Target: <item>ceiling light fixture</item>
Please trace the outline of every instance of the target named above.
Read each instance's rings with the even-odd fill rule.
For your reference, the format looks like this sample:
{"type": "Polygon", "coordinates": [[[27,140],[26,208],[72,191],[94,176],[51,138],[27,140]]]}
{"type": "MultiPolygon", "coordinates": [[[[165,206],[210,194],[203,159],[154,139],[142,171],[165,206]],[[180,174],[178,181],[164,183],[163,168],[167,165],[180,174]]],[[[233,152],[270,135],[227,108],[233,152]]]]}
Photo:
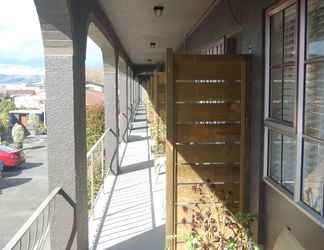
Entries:
{"type": "Polygon", "coordinates": [[[154,42],[150,42],[150,46],[151,48],[155,48],[156,47],[156,43],[154,42]]]}
{"type": "Polygon", "coordinates": [[[162,16],[164,8],[165,7],[160,5],[158,6],[154,6],[154,8],[153,8],[155,16],[158,17],[162,16]]]}

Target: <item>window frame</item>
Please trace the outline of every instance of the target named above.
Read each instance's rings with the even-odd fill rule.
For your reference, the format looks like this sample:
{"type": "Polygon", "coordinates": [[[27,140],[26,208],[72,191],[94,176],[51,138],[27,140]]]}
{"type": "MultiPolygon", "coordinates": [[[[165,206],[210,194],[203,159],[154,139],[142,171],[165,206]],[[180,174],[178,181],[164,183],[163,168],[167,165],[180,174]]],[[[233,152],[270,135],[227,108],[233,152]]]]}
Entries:
{"type": "Polygon", "coordinates": [[[265,87],[264,91],[265,95],[264,102],[264,144],[263,173],[263,179],[265,183],[280,193],[285,198],[299,209],[317,224],[324,228],[324,207],[320,214],[305,203],[302,196],[303,180],[304,150],[304,141],[309,141],[312,143],[318,143],[324,145],[324,140],[304,134],[305,122],[305,115],[306,71],[306,66],[315,62],[320,61],[324,61],[324,57],[307,59],[307,31],[308,13],[307,6],[308,0],[283,0],[265,10],[265,87]],[[296,102],[295,119],[293,128],[288,126],[279,121],[270,118],[270,42],[270,17],[275,14],[289,7],[296,3],[297,15],[296,56],[296,102]],[[295,186],[293,195],[285,189],[282,185],[271,179],[269,171],[269,139],[270,129],[281,134],[296,138],[296,163],[295,186]]]}
{"type": "MultiPolygon", "coordinates": [[[[296,134],[297,130],[298,114],[297,116],[298,106],[298,55],[298,51],[299,43],[298,45],[299,36],[298,38],[299,30],[299,7],[298,0],[283,0],[265,10],[265,16],[265,78],[265,99],[264,120],[267,124],[269,126],[282,131],[286,131],[290,134],[296,134]],[[270,34],[271,28],[271,17],[276,14],[285,10],[290,7],[296,3],[296,28],[295,40],[296,56],[295,60],[296,74],[296,86],[295,95],[294,116],[292,122],[277,119],[270,117],[271,101],[271,90],[270,76],[271,70],[279,67],[278,65],[271,65],[271,38],[270,34]]],[[[280,68],[282,71],[282,81],[284,81],[284,68],[287,67],[292,66],[291,63],[286,63],[282,62],[280,68]]],[[[284,35],[283,37],[283,43],[284,41],[284,35]]],[[[284,56],[284,53],[281,55],[284,56]]]]}

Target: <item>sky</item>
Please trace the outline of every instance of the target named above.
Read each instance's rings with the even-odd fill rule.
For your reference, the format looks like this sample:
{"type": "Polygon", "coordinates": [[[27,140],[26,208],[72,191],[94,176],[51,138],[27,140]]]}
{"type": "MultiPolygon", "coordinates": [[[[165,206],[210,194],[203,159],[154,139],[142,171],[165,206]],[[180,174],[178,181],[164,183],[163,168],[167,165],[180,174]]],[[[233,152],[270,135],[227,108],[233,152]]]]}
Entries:
{"type": "MultiPolygon", "coordinates": [[[[0,74],[34,75],[44,75],[44,55],[42,42],[39,22],[35,6],[34,5],[33,0],[1,0],[0,17],[0,74]]],[[[87,43],[87,58],[86,63],[87,67],[95,68],[102,67],[102,57],[100,49],[90,38],[87,43]]]]}

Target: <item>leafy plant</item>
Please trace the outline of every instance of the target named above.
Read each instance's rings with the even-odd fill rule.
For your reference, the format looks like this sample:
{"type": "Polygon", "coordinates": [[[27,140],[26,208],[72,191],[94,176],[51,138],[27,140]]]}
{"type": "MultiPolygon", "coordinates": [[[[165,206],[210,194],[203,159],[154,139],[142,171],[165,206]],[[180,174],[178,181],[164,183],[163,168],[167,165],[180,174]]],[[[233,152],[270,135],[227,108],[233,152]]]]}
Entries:
{"type": "Polygon", "coordinates": [[[24,140],[25,135],[24,130],[24,129],[21,124],[16,123],[13,128],[12,131],[13,142],[16,144],[22,144],[24,140]]]}
{"type": "MultiPolygon", "coordinates": [[[[198,194],[201,196],[199,205],[198,203],[191,208],[184,206],[183,209],[184,214],[189,215],[189,211],[191,211],[191,233],[186,239],[186,249],[203,250],[216,250],[220,249],[230,250],[243,249],[241,250],[252,249],[253,244],[251,239],[250,226],[254,219],[254,216],[250,214],[239,213],[235,215],[227,208],[228,202],[232,197],[228,197],[224,201],[219,198],[213,190],[213,184],[208,185],[209,188],[202,190],[203,184],[197,184],[192,187],[193,192],[198,194]]],[[[184,225],[188,223],[187,219],[183,218],[182,222],[184,225]]]]}
{"type": "Polygon", "coordinates": [[[40,122],[36,129],[38,135],[39,134],[47,134],[47,127],[45,126],[46,125],[40,122]]]}
{"type": "Polygon", "coordinates": [[[28,126],[32,127],[33,129],[37,129],[38,125],[39,127],[40,122],[39,117],[35,114],[29,114],[28,119],[28,126]]]}
{"type": "Polygon", "coordinates": [[[8,128],[9,126],[9,113],[10,111],[15,109],[16,108],[13,102],[9,100],[4,100],[0,102],[0,119],[5,128],[8,128]]]}
{"type": "Polygon", "coordinates": [[[87,150],[89,150],[93,146],[102,135],[104,133],[105,129],[105,125],[104,108],[102,105],[95,105],[97,106],[88,107],[86,113],[86,130],[87,150]]]}

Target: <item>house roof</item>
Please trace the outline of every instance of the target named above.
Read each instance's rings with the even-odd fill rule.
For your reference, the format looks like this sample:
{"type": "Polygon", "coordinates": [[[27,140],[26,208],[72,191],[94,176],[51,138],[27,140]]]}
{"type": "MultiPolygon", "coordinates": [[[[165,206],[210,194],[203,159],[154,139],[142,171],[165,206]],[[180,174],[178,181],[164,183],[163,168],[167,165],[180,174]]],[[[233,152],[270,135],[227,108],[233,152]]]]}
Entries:
{"type": "Polygon", "coordinates": [[[103,93],[98,91],[90,90],[87,89],[86,92],[86,106],[103,105],[104,103],[104,95],[103,93]]]}

